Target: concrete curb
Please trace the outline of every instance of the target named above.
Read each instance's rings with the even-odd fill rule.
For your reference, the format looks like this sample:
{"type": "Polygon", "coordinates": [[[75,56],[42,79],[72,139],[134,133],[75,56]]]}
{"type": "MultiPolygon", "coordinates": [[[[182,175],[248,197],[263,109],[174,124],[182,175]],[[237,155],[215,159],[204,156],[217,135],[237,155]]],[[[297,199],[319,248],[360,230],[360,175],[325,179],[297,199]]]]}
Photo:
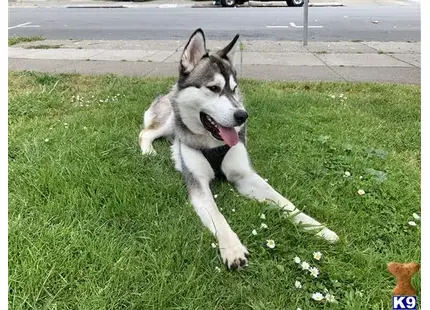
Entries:
{"type": "Polygon", "coordinates": [[[128,8],[127,6],[119,5],[72,5],[70,6],[66,6],[66,8],[108,8],[112,9],[117,8],[128,8]]]}
{"type": "MultiPolygon", "coordinates": [[[[237,5],[236,7],[242,8],[253,7],[290,7],[285,3],[287,2],[281,1],[272,2],[252,1],[252,0],[242,5],[237,5]]],[[[344,4],[339,2],[326,2],[324,3],[309,3],[309,7],[340,7],[344,6],[344,4]]],[[[225,8],[220,5],[209,5],[205,4],[199,5],[197,4],[190,7],[195,8],[225,8]]]]}

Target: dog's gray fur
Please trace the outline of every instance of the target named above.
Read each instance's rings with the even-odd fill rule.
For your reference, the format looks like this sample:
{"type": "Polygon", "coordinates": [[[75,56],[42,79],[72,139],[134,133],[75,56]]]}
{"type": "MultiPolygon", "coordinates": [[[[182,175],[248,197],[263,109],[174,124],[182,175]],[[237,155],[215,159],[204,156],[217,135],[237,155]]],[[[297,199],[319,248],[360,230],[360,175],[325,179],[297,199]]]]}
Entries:
{"type": "Polygon", "coordinates": [[[222,259],[228,268],[237,268],[247,265],[248,252],[216,206],[209,184],[214,177],[223,176],[236,187],[241,194],[254,199],[273,202],[291,215],[294,222],[308,225],[306,229],[319,229],[316,234],[332,243],[338,240],[337,235],[312,218],[301,212],[288,200],[276,191],[252,169],[246,148],[247,140],[247,123],[238,123],[235,112],[245,110],[243,99],[238,86],[237,75],[234,65],[234,55],[238,40],[238,35],[223,49],[211,54],[207,52],[204,32],[198,28],[191,36],[183,52],[179,66],[179,78],[168,94],[157,98],[144,115],[144,127],[139,136],[139,141],[143,154],[156,154],[151,144],[155,138],[166,137],[173,141],[172,154],[176,169],[182,173],[187,186],[191,202],[203,223],[217,238],[222,259]],[[230,147],[223,141],[215,139],[209,131],[205,129],[200,119],[200,112],[206,113],[220,126],[234,129],[238,134],[238,143],[230,147]]]}

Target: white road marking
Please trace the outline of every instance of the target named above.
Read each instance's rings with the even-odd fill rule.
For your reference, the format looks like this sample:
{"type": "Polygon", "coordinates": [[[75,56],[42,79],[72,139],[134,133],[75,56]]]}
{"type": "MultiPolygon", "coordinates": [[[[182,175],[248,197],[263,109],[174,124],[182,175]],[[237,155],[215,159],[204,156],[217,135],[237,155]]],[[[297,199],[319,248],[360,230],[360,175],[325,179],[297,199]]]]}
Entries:
{"type": "MultiPolygon", "coordinates": [[[[296,23],[290,22],[290,25],[294,28],[303,28],[303,26],[298,26],[294,24],[296,23]]],[[[323,28],[323,26],[308,26],[308,28],[323,28]]]]}
{"type": "Polygon", "coordinates": [[[21,26],[21,28],[38,28],[41,26],[37,25],[23,25],[25,26],[21,26]]]}
{"type": "Polygon", "coordinates": [[[265,27],[270,28],[289,28],[289,26],[276,25],[272,26],[269,25],[265,27]]]}
{"type": "Polygon", "coordinates": [[[27,22],[27,23],[20,24],[15,26],[8,27],[8,30],[15,28],[21,27],[31,24],[31,22],[27,22]]]}

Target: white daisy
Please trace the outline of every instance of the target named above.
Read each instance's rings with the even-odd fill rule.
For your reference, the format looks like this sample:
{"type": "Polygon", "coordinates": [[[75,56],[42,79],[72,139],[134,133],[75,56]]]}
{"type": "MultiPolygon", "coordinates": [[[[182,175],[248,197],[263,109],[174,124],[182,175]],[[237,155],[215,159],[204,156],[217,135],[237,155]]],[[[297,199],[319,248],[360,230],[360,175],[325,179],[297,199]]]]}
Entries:
{"type": "Polygon", "coordinates": [[[411,226],[417,226],[416,222],[414,221],[410,221],[407,223],[411,226]]]}
{"type": "Polygon", "coordinates": [[[221,272],[221,271],[220,267],[216,266],[215,269],[217,272],[221,272]]]}
{"type": "Polygon", "coordinates": [[[235,212],[235,209],[233,207],[232,212],[235,212]]]}
{"type": "Polygon", "coordinates": [[[215,200],[218,196],[216,193],[214,196],[215,200]]]}
{"type": "Polygon", "coordinates": [[[298,264],[300,264],[301,261],[299,257],[296,256],[294,259],[294,262],[298,264]]]}
{"type": "Polygon", "coordinates": [[[295,287],[299,289],[303,287],[302,286],[300,282],[299,281],[295,281],[295,287]]]}
{"type": "Polygon", "coordinates": [[[303,310],[301,308],[297,308],[296,310],[303,310]]]}
{"type": "Polygon", "coordinates": [[[313,255],[314,259],[319,260],[322,258],[322,253],[318,251],[319,252],[313,252],[313,255]]]}
{"type": "Polygon", "coordinates": [[[365,191],[361,189],[359,189],[358,192],[359,195],[361,196],[365,194],[365,191]]]}
{"type": "Polygon", "coordinates": [[[412,215],[415,220],[420,220],[420,216],[418,214],[414,213],[412,215]]]}
{"type": "Polygon", "coordinates": [[[324,299],[324,297],[321,293],[317,292],[313,294],[312,295],[312,299],[317,300],[315,301],[320,301],[324,299]]]}
{"type": "Polygon", "coordinates": [[[48,142],[49,142],[49,139],[46,139],[43,141],[48,142]]]}
{"type": "Polygon", "coordinates": [[[308,263],[305,261],[301,263],[301,268],[304,270],[309,270],[310,266],[309,263],[308,263]]]}
{"type": "Polygon", "coordinates": [[[217,244],[215,243],[211,243],[211,247],[214,248],[218,247],[217,246],[217,244]]]}
{"type": "Polygon", "coordinates": [[[265,223],[261,223],[261,226],[260,227],[264,229],[267,229],[268,227],[265,223]]]}
{"type": "Polygon", "coordinates": [[[325,297],[325,298],[329,303],[333,303],[336,302],[334,295],[327,293],[325,297]]]}
{"type": "Polygon", "coordinates": [[[351,175],[352,174],[348,171],[345,171],[344,173],[344,177],[350,177],[351,175]]]}
{"type": "Polygon", "coordinates": [[[261,219],[265,220],[266,218],[265,214],[261,214],[260,216],[260,220],[261,219]]]}
{"type": "Polygon", "coordinates": [[[319,273],[319,272],[318,268],[314,267],[311,267],[309,270],[311,275],[316,278],[318,277],[319,273]]]}
{"type": "Polygon", "coordinates": [[[256,229],[253,229],[252,232],[253,235],[257,235],[257,233],[256,229]]]}
{"type": "Polygon", "coordinates": [[[270,240],[266,240],[267,242],[266,246],[267,244],[267,248],[268,247],[272,249],[275,248],[275,244],[274,240],[268,239],[270,240]]]}

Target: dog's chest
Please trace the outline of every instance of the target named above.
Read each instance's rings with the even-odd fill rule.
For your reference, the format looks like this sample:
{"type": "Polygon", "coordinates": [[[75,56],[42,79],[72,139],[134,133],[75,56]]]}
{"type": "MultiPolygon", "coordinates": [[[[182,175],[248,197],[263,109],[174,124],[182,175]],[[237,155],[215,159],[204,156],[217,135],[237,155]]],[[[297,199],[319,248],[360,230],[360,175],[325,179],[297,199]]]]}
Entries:
{"type": "Polygon", "coordinates": [[[203,155],[209,163],[211,166],[215,174],[215,177],[220,178],[225,178],[223,171],[222,173],[221,164],[230,148],[228,145],[224,145],[219,147],[208,149],[202,149],[201,151],[203,155]]]}

